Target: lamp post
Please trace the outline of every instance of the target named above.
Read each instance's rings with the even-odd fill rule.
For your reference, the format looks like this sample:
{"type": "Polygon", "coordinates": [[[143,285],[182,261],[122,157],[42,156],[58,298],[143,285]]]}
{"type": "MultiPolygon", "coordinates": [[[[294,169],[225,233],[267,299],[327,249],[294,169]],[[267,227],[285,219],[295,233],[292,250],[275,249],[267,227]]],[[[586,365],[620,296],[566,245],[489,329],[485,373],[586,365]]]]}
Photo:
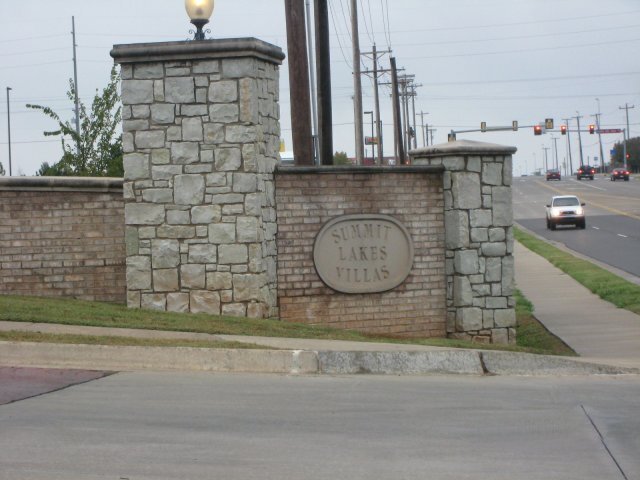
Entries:
{"type": "Polygon", "coordinates": [[[9,164],[9,176],[12,176],[12,161],[11,142],[11,138],[10,115],[10,103],[9,99],[10,95],[9,92],[13,89],[10,87],[6,87],[7,105],[8,128],[8,142],[9,164]]]}
{"type": "MultiPolygon", "coordinates": [[[[375,137],[374,130],[374,115],[373,117],[374,112],[372,111],[364,111],[366,112],[362,112],[366,115],[370,115],[371,117],[371,138],[372,142],[374,141],[374,135],[375,137]]],[[[372,143],[372,158],[374,164],[375,162],[375,144],[376,143],[372,143]]]]}
{"type": "Polygon", "coordinates": [[[214,8],[214,0],[185,0],[185,8],[192,24],[197,28],[194,36],[194,40],[205,40],[205,34],[203,27],[208,24],[214,8]]]}

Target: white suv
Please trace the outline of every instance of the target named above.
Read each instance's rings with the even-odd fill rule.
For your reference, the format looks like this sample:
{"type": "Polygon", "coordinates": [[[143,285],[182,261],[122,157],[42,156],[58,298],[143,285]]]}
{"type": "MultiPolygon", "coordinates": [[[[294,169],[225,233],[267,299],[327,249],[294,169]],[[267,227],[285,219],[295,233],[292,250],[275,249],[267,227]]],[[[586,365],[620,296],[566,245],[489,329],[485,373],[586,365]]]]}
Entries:
{"type": "Polygon", "coordinates": [[[546,205],[546,220],[548,229],[555,230],[557,225],[562,224],[562,225],[571,224],[581,229],[585,229],[586,223],[584,208],[585,204],[580,202],[577,196],[553,196],[550,204],[546,205]]]}

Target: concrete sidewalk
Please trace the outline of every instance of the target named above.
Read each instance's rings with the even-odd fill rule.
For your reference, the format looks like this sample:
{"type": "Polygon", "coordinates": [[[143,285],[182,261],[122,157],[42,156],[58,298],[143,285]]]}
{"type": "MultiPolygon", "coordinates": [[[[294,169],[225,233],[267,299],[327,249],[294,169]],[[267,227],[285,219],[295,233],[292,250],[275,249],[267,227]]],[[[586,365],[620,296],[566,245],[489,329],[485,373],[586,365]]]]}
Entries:
{"type": "Polygon", "coordinates": [[[515,242],[516,285],[534,305],[536,318],[542,322],[547,328],[575,350],[584,360],[601,363],[640,368],[640,316],[604,301],[543,258],[515,242]]]}
{"type": "Polygon", "coordinates": [[[13,330],[88,335],[237,341],[262,346],[267,349],[216,349],[44,344],[19,342],[0,342],[0,365],[9,366],[51,367],[105,370],[181,370],[291,374],[456,374],[479,375],[489,374],[548,375],[640,373],[640,316],[617,308],[597,297],[542,258],[516,243],[516,284],[534,304],[536,317],[582,356],[580,359],[506,352],[456,349],[415,345],[222,335],[10,322],[0,322],[0,330],[13,330]]]}

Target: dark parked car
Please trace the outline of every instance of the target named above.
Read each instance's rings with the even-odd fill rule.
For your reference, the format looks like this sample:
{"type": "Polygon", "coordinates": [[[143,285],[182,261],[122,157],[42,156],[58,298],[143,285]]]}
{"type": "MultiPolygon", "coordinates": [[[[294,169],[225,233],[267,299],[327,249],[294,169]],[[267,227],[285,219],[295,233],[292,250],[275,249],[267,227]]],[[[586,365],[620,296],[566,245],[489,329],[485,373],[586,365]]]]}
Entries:
{"type": "Polygon", "coordinates": [[[583,178],[588,178],[592,181],[596,172],[595,168],[592,167],[587,165],[583,165],[581,166],[580,166],[577,172],[577,180],[581,180],[583,178]]]}
{"type": "Polygon", "coordinates": [[[585,229],[586,223],[584,208],[585,204],[580,202],[577,196],[553,196],[550,204],[546,205],[546,220],[548,229],[555,230],[557,225],[561,224],[564,225],[569,224],[581,229],[585,229]]]}
{"type": "Polygon", "coordinates": [[[548,169],[546,173],[546,179],[547,181],[555,179],[556,180],[561,180],[561,174],[559,170],[557,169],[548,169]]]}
{"type": "Polygon", "coordinates": [[[625,181],[629,181],[629,177],[630,173],[628,170],[621,168],[615,168],[611,173],[611,178],[610,176],[611,181],[616,181],[614,180],[622,179],[625,181]]]}

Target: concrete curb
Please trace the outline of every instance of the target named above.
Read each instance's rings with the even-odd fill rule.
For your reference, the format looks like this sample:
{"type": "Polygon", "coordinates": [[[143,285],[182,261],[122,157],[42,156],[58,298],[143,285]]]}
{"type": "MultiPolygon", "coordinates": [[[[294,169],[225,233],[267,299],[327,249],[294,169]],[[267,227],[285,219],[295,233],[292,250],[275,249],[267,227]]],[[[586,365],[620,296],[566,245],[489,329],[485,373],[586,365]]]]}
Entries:
{"type": "Polygon", "coordinates": [[[617,367],[577,361],[568,358],[517,353],[468,350],[425,351],[413,352],[278,350],[210,349],[186,347],[150,347],[54,344],[21,342],[0,342],[0,365],[8,366],[126,371],[154,370],[159,371],[202,371],[218,373],[263,373],[297,375],[322,374],[335,375],[368,374],[417,375],[442,375],[449,374],[472,375],[539,375],[640,374],[640,369],[617,367]]]}
{"type": "Polygon", "coordinates": [[[382,352],[378,351],[374,352],[357,351],[353,352],[326,351],[318,352],[319,373],[330,374],[382,374],[405,375],[445,374],[483,375],[484,371],[480,357],[476,351],[460,350],[446,350],[448,351],[382,352]]]}
{"type": "Polygon", "coordinates": [[[0,364],[4,366],[14,366],[48,368],[74,368],[97,370],[132,371],[150,370],[171,371],[197,371],[220,372],[296,374],[313,374],[318,372],[317,353],[308,351],[285,350],[211,349],[187,347],[152,347],[54,344],[21,342],[0,342],[0,364]]]}

